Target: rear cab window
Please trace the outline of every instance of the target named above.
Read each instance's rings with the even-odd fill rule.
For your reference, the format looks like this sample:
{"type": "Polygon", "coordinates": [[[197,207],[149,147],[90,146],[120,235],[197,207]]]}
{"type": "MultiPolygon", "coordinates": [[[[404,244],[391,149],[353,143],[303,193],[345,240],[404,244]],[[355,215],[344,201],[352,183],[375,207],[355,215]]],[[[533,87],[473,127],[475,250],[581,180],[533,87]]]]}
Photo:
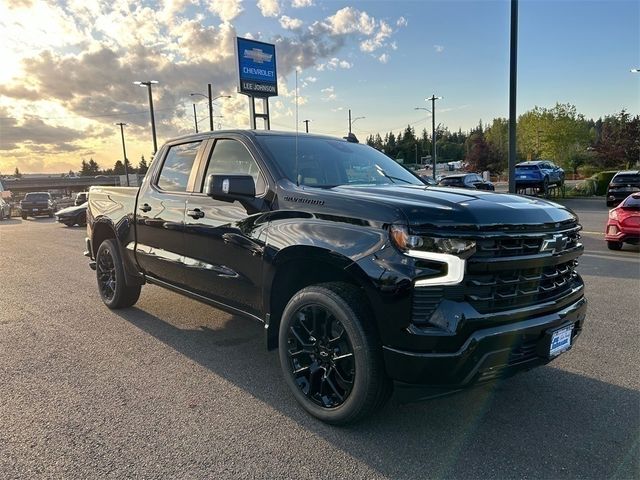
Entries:
{"type": "Polygon", "coordinates": [[[161,190],[171,192],[186,192],[192,172],[194,163],[201,145],[203,141],[197,141],[170,146],[166,155],[157,181],[157,185],[161,190]]]}
{"type": "Polygon", "coordinates": [[[617,184],[621,184],[640,185],[640,175],[636,174],[619,174],[613,177],[612,183],[617,184]]]}

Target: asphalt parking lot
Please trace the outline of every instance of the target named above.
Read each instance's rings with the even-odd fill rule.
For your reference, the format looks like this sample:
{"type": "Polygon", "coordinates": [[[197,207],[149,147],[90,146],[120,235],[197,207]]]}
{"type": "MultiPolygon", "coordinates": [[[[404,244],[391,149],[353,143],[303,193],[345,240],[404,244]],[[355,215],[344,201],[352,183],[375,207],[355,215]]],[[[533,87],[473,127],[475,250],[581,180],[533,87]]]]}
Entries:
{"type": "Polygon", "coordinates": [[[586,282],[589,304],[588,324],[575,347],[548,366],[527,372],[499,384],[423,403],[400,405],[393,400],[379,415],[361,424],[345,428],[326,426],[301,411],[281,378],[276,352],[266,352],[261,325],[230,315],[153,286],[146,286],[135,308],[111,312],[100,302],[93,273],[82,255],[85,228],[67,228],[49,219],[14,219],[0,223],[0,478],[305,478],[611,478],[628,479],[640,477],[640,313],[640,249],[626,246],[619,253],[607,250],[602,233],[607,213],[603,200],[564,200],[581,218],[586,251],[579,269],[586,282]]]}

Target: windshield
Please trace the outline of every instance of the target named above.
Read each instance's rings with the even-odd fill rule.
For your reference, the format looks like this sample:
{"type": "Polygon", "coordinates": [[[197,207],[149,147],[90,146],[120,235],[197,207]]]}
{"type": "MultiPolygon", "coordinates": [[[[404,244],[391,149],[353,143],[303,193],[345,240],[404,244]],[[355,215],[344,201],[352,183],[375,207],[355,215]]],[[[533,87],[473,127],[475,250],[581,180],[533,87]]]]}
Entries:
{"type": "Polygon", "coordinates": [[[612,183],[619,184],[633,184],[637,185],[640,184],[640,175],[632,174],[626,174],[622,175],[617,175],[613,178],[612,183]]]}
{"type": "Polygon", "coordinates": [[[632,194],[623,202],[622,207],[623,208],[636,210],[640,210],[640,194],[632,194]]]}
{"type": "MultiPolygon", "coordinates": [[[[315,137],[299,136],[297,148],[297,175],[299,184],[317,187],[331,187],[341,185],[374,185],[405,184],[424,185],[419,179],[389,157],[369,146],[346,142],[341,140],[315,137]]],[[[296,137],[280,135],[276,136],[259,135],[255,138],[269,154],[287,178],[296,183],[296,137]]]]}
{"type": "Polygon", "coordinates": [[[440,179],[439,185],[446,186],[460,186],[464,185],[463,178],[464,177],[446,177],[441,180],[440,179]]]}
{"type": "Polygon", "coordinates": [[[43,202],[48,200],[49,199],[49,195],[45,193],[28,193],[25,197],[26,202],[27,201],[38,201],[43,202]]]}

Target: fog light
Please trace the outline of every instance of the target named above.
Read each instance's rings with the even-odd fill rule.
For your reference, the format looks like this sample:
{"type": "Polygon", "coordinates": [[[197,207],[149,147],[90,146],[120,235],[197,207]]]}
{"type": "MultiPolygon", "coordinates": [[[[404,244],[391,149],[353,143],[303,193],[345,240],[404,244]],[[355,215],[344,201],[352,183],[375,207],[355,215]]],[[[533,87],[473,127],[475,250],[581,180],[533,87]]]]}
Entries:
{"type": "Polygon", "coordinates": [[[608,234],[613,235],[614,235],[618,233],[618,230],[616,226],[614,225],[610,225],[608,228],[608,234]]]}

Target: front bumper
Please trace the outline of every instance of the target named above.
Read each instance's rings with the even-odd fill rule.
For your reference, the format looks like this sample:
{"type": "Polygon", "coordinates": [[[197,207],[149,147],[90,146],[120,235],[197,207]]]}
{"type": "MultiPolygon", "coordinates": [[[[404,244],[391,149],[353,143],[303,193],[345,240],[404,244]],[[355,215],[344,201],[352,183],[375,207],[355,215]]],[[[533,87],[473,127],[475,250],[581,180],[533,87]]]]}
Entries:
{"type": "Polygon", "coordinates": [[[547,363],[553,359],[548,356],[548,344],[551,332],[565,326],[573,325],[571,345],[580,333],[585,319],[587,303],[585,297],[555,312],[499,326],[477,330],[471,334],[456,352],[419,352],[405,351],[387,346],[383,346],[384,358],[388,375],[400,386],[410,390],[414,386],[427,386],[446,391],[459,390],[480,383],[508,376],[514,373],[547,363]]]}

